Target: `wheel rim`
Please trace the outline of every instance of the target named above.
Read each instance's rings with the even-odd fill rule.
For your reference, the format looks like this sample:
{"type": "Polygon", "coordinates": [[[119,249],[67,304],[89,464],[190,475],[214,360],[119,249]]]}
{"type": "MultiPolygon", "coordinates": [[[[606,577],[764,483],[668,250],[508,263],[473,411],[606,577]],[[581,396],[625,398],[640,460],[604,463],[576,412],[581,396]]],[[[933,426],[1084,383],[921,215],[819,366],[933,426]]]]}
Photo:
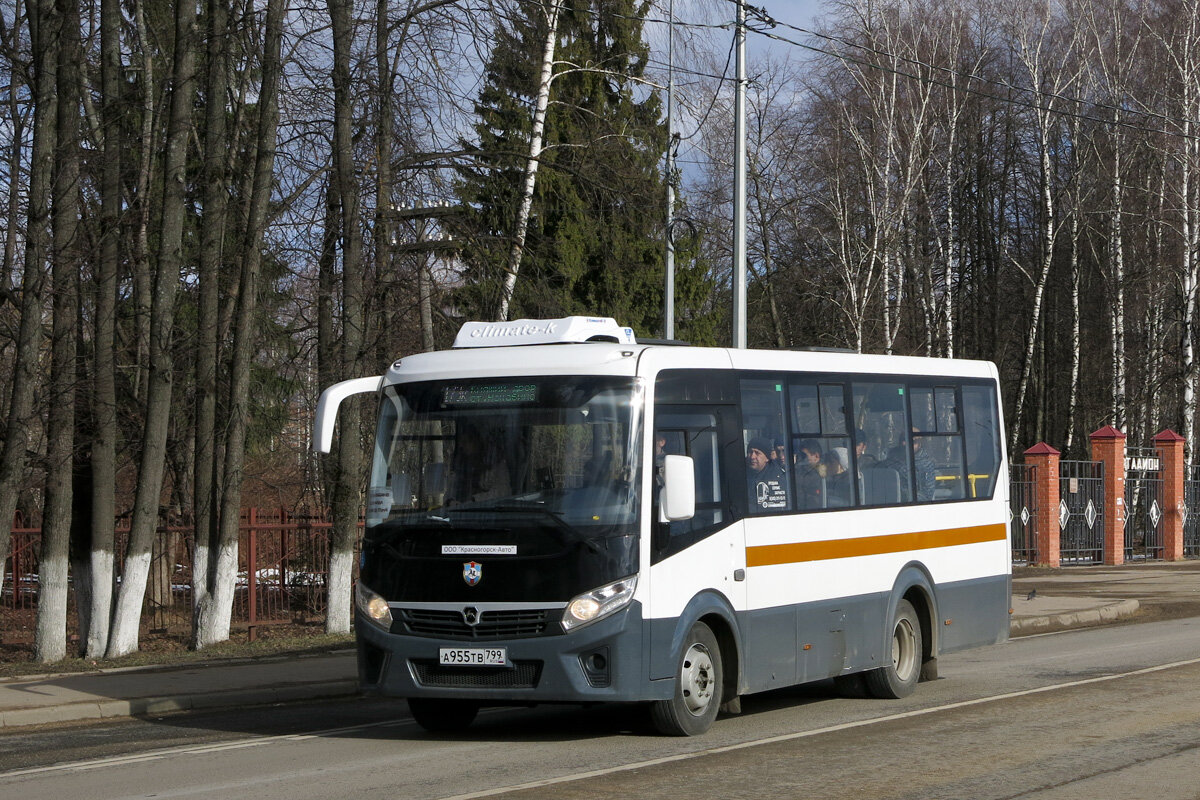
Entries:
{"type": "Polygon", "coordinates": [[[906,618],[897,619],[892,642],[892,665],[897,676],[903,681],[909,680],[914,673],[917,661],[916,646],[916,636],[912,621],[906,618]]]}
{"type": "Polygon", "coordinates": [[[681,686],[684,703],[691,714],[698,716],[703,715],[713,699],[714,681],[714,665],[708,649],[701,644],[696,643],[691,645],[684,657],[681,672],[681,686]]]}

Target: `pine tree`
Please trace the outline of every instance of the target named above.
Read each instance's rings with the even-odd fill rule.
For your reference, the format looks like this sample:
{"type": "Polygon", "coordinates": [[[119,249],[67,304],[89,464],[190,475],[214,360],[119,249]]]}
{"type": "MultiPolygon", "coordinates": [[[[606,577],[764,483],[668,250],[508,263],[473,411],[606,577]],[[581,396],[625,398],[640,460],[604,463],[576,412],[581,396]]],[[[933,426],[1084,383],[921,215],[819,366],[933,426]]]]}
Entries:
{"type": "MultiPolygon", "coordinates": [[[[609,315],[647,335],[661,331],[665,178],[661,168],[666,136],[659,93],[642,81],[649,51],[641,37],[646,4],[625,0],[569,0],[563,4],[544,142],[527,238],[509,318],[558,316],[581,313],[609,315]]],[[[473,319],[494,317],[514,226],[532,123],[532,108],[547,22],[536,1],[519,5],[522,15],[497,35],[477,103],[477,142],[465,144],[473,159],[461,172],[458,193],[464,209],[469,242],[464,253],[466,282],[455,297],[460,311],[473,319]]]]}

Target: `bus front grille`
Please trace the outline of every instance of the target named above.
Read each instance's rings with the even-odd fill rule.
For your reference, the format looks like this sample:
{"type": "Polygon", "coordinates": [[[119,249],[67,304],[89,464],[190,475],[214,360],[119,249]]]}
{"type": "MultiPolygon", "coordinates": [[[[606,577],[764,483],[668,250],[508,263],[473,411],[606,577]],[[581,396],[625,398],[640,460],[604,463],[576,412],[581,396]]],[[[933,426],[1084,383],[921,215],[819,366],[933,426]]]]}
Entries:
{"type": "Polygon", "coordinates": [[[425,687],[448,688],[511,689],[536,688],[542,668],[542,661],[514,661],[512,667],[467,667],[442,665],[432,659],[410,659],[413,676],[418,684],[425,687]]]}
{"type": "Polygon", "coordinates": [[[477,624],[471,625],[466,622],[463,612],[455,610],[415,609],[401,609],[398,621],[399,631],[394,627],[393,632],[421,636],[437,637],[451,639],[470,639],[477,640],[537,636],[547,633],[549,624],[560,612],[553,609],[495,610],[479,612],[477,624]]]}

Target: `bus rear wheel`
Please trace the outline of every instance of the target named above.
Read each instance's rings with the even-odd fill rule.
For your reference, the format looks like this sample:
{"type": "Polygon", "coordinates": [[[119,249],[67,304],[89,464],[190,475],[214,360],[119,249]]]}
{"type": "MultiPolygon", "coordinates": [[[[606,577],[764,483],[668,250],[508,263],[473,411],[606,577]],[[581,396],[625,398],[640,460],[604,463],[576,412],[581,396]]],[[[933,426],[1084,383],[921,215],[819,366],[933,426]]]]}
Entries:
{"type": "Polygon", "coordinates": [[[897,699],[909,696],[914,690],[920,678],[922,663],[922,637],[919,619],[913,605],[908,600],[900,600],[892,620],[890,643],[890,663],[865,673],[864,680],[868,691],[873,697],[885,699],[897,699]]]}
{"type": "Polygon", "coordinates": [[[461,731],[468,727],[474,720],[479,710],[479,704],[473,701],[449,699],[408,698],[408,704],[414,720],[426,731],[438,733],[461,731]]]}
{"type": "Polygon", "coordinates": [[[668,700],[655,701],[651,706],[651,718],[659,733],[677,736],[692,736],[702,734],[710,728],[717,715],[721,703],[723,672],[720,648],[710,628],[698,621],[691,629],[683,647],[676,673],[676,683],[673,697],[668,700]]]}

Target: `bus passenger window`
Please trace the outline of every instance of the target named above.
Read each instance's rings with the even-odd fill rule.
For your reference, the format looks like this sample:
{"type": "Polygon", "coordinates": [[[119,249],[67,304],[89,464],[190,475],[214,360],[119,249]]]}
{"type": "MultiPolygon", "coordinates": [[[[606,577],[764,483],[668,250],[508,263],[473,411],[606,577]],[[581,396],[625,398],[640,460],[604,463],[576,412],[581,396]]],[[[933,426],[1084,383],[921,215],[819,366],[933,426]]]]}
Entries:
{"type": "Polygon", "coordinates": [[[784,385],[777,378],[748,378],[741,381],[743,441],[746,451],[747,506],[751,514],[774,513],[790,510],[792,506],[788,485],[787,450],[783,436],[786,429],[784,385]]]}
{"type": "Polygon", "coordinates": [[[856,462],[861,465],[859,481],[863,505],[873,506],[909,503],[913,500],[912,457],[908,416],[905,400],[905,386],[899,383],[855,382],[852,386],[852,411],[856,432],[856,462]]]}
{"type": "Polygon", "coordinates": [[[998,417],[996,410],[995,389],[991,386],[963,386],[962,391],[963,424],[966,454],[967,496],[973,498],[990,498],[994,493],[998,471],[1000,466],[998,417]]]}

